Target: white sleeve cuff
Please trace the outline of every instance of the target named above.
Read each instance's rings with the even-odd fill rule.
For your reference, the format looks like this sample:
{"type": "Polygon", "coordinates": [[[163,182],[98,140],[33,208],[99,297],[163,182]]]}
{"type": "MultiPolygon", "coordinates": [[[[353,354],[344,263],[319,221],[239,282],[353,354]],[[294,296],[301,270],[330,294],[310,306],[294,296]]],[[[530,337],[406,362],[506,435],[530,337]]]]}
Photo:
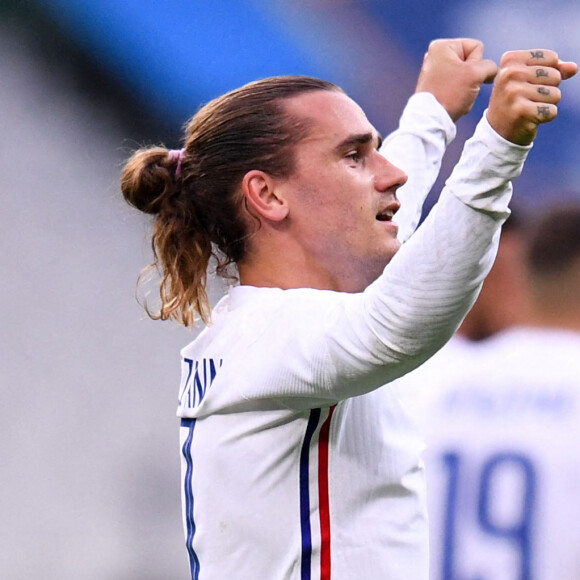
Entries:
{"type": "Polygon", "coordinates": [[[446,183],[448,189],[465,204],[482,211],[492,214],[509,215],[508,205],[512,194],[511,181],[519,176],[532,145],[523,146],[512,143],[501,136],[492,128],[485,114],[479,122],[473,135],[466,143],[461,158],[446,183]]]}

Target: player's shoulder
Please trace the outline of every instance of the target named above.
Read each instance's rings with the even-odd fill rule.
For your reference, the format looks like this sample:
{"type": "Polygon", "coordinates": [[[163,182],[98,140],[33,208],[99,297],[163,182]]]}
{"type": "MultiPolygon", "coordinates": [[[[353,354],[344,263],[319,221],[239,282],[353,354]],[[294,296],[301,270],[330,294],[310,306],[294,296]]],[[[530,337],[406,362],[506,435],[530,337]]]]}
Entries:
{"type": "Polygon", "coordinates": [[[343,293],[307,288],[287,289],[240,285],[230,288],[227,295],[221,299],[212,312],[211,323],[182,349],[182,356],[192,357],[197,353],[215,349],[234,349],[236,344],[250,345],[273,334],[278,335],[292,325],[294,337],[318,324],[324,325],[326,321],[332,321],[337,307],[350,295],[343,293]]]}

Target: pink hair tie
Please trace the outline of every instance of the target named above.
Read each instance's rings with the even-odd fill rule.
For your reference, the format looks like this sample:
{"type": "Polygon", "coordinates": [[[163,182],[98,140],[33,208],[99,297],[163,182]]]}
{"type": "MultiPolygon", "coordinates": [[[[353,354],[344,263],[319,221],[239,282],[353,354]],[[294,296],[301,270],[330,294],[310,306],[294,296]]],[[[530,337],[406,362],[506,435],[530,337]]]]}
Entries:
{"type": "Polygon", "coordinates": [[[175,149],[168,152],[169,157],[172,162],[177,162],[175,173],[175,178],[176,180],[180,179],[181,175],[181,171],[182,163],[185,153],[185,149],[178,149],[180,150],[175,149]]]}

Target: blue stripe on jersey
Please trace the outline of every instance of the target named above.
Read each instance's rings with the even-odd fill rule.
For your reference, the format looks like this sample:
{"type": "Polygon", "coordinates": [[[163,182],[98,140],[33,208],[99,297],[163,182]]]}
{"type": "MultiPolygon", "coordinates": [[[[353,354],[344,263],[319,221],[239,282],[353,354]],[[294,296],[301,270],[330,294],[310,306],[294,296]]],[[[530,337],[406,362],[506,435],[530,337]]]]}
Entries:
{"type": "Polygon", "coordinates": [[[300,457],[300,512],[302,544],[301,569],[301,580],[311,580],[311,566],[312,544],[310,521],[309,471],[309,456],[311,440],[320,420],[321,413],[321,409],[312,409],[310,415],[302,447],[300,457]]]}
{"type": "Polygon", "coordinates": [[[189,554],[190,568],[192,580],[197,580],[199,576],[200,565],[198,557],[193,548],[193,541],[196,530],[194,518],[194,501],[192,485],[193,469],[193,463],[191,453],[191,446],[196,423],[196,419],[181,419],[181,427],[190,429],[188,435],[183,445],[182,452],[184,458],[186,462],[186,469],[184,479],[185,515],[187,532],[186,545],[189,554]]]}

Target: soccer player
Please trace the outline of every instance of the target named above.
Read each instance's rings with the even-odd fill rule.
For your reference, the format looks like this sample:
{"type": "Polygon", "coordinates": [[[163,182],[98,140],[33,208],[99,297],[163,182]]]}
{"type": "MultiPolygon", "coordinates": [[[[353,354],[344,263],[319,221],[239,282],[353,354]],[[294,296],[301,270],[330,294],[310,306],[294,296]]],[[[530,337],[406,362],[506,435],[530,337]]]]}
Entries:
{"type": "Polygon", "coordinates": [[[427,546],[424,481],[419,456],[422,445],[387,384],[422,363],[447,341],[473,302],[494,257],[501,224],[507,218],[512,179],[518,175],[539,125],[556,117],[560,81],[576,72],[576,64],[561,62],[553,51],[517,51],[504,56],[487,111],[425,224],[401,247],[394,218],[400,206],[397,194],[408,178],[389,158],[410,171],[409,189],[401,197],[417,210],[452,131],[450,125],[470,108],[482,82],[494,76],[497,66],[482,58],[482,44],[466,38],[432,43],[425,59],[414,96],[403,115],[399,131],[381,148],[381,138],[358,105],[334,84],[306,77],[275,77],[246,85],[208,103],[189,122],[182,152],[153,148],[137,152],[125,167],[121,186],[126,200],[155,217],[153,239],[156,261],[162,270],[160,318],[192,324],[196,314],[210,324],[183,352],[178,414],[181,418],[184,522],[192,579],[427,578],[427,546]],[[211,312],[205,289],[210,256],[216,256],[219,272],[235,266],[239,281],[211,312]]]}
{"type": "Polygon", "coordinates": [[[529,287],[529,314],[525,322],[498,333],[479,344],[461,364],[445,369],[437,362],[438,354],[419,369],[421,380],[429,380],[430,402],[425,424],[428,449],[426,457],[432,552],[431,579],[475,578],[501,580],[543,579],[576,580],[580,577],[580,525],[580,461],[574,444],[580,435],[580,204],[553,207],[538,218],[529,229],[525,244],[524,261],[529,287]]]}

